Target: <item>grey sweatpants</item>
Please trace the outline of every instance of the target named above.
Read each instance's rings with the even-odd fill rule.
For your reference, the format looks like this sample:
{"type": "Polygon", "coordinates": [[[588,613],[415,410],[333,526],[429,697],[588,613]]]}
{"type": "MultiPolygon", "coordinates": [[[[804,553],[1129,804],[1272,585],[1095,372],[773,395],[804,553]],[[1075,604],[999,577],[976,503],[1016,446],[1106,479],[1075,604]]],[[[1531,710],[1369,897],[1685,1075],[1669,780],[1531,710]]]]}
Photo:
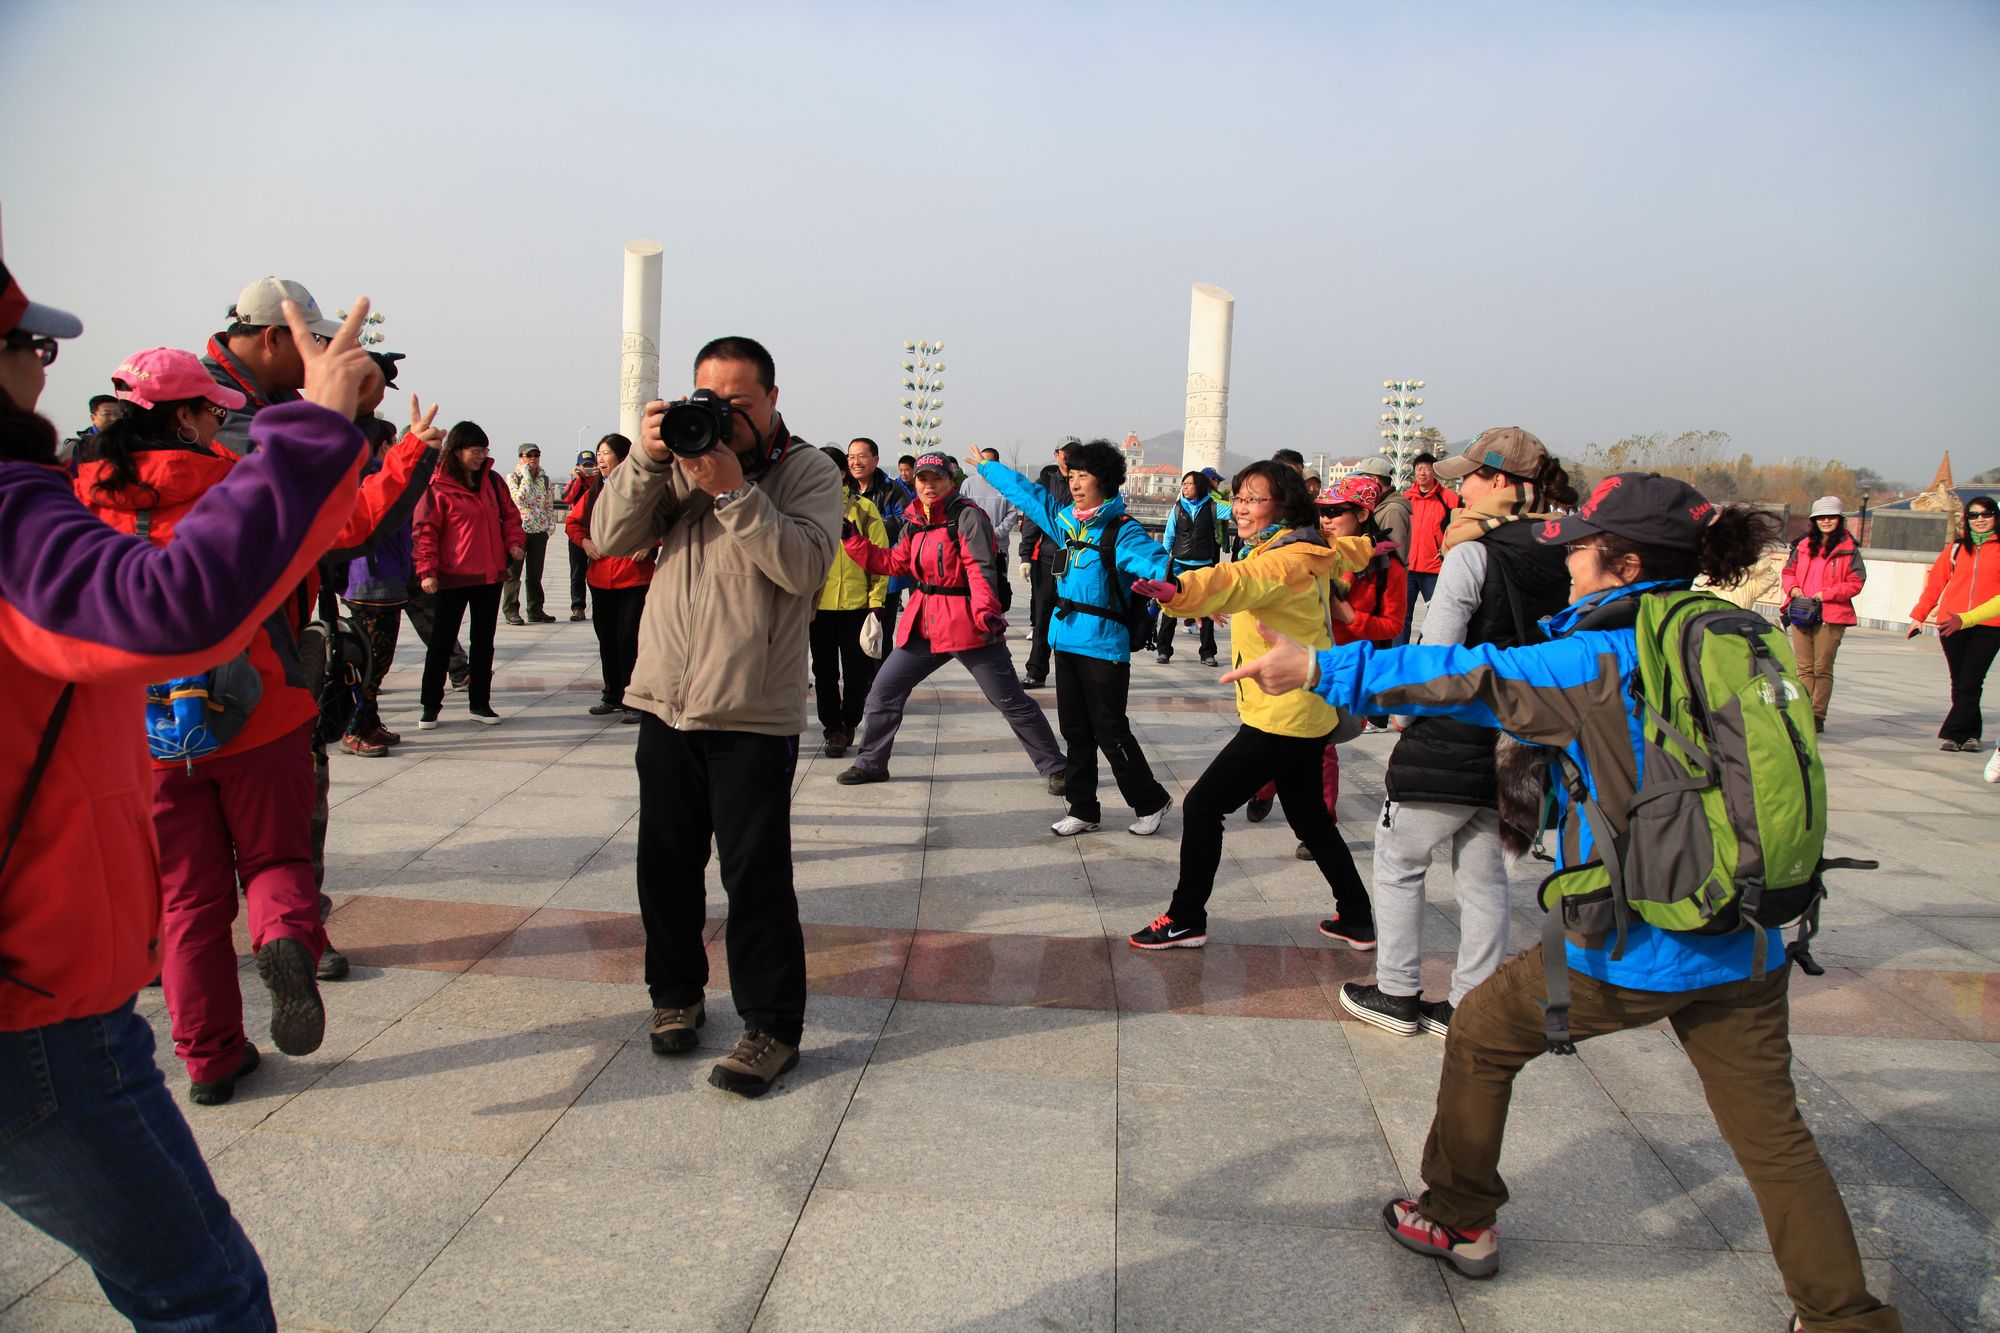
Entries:
{"type": "Polygon", "coordinates": [[[1409,997],[1420,993],[1420,935],[1425,906],[1425,880],[1434,847],[1448,842],[1460,911],[1458,952],[1448,998],[1455,1008],[1472,989],[1494,973],[1504,958],[1508,935],[1508,876],[1495,809],[1433,803],[1387,803],[1382,825],[1375,830],[1372,894],[1377,928],[1376,980],[1383,993],[1409,997]]]}
{"type": "Polygon", "coordinates": [[[862,741],[853,765],[867,772],[886,772],[892,747],[902,721],[907,701],[915,687],[950,660],[956,658],[975,679],[989,703],[1003,714],[1038,771],[1045,776],[1065,773],[1066,761],[1042,708],[1024,691],[1004,641],[954,653],[934,653],[924,638],[913,633],[906,645],[895,648],[884,661],[873,682],[865,706],[862,741]]]}

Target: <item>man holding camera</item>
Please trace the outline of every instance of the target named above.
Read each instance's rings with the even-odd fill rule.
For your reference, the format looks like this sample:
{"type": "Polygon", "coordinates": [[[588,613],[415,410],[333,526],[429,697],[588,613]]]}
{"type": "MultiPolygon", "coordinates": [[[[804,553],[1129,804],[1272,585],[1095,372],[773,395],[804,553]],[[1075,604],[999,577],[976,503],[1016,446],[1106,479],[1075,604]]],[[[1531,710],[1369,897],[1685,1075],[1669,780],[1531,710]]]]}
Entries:
{"type": "MultiPolygon", "coordinates": [[[[570,621],[579,622],[586,619],[587,576],[589,560],[586,552],[576,542],[568,545],[568,558],[570,578],[570,621]]],[[[599,481],[594,451],[585,450],[577,454],[571,477],[561,497],[561,503],[565,512],[596,487],[599,481]]]]}
{"type": "Polygon", "coordinates": [[[725,939],[733,1000],[746,1026],[733,1051],[710,1071],[711,1085],[755,1098],[797,1062],[806,1000],[805,956],[791,866],[790,785],[806,716],[807,630],[814,601],[837,551],[842,518],[842,482],[827,456],[792,439],[776,411],[778,395],[771,355],[751,338],[731,337],[709,342],[695,357],[693,394],[682,402],[648,404],[639,446],[604,483],[592,516],[591,540],[608,555],[632,556],[661,543],[625,704],[643,713],[636,757],[641,797],[637,892],[646,936],[646,979],[653,1007],[650,1041],[660,1055],[692,1051],[705,1018],[704,873],[713,840],[729,905],[725,939]]]}

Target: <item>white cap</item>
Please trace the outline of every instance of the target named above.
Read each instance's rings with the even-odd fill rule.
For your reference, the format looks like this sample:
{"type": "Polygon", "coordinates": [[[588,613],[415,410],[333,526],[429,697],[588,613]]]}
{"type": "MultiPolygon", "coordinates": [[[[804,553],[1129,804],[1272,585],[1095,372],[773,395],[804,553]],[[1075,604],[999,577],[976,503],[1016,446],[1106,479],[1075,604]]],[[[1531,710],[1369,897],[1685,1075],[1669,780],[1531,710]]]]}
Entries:
{"type": "Polygon", "coordinates": [[[310,292],[299,283],[274,277],[266,277],[250,284],[239,295],[232,309],[235,322],[256,327],[287,327],[281,304],[288,299],[299,306],[310,331],[330,339],[340,331],[340,321],[326,319],[310,292]]]}
{"type": "Polygon", "coordinates": [[[1842,517],[1845,512],[1844,503],[1839,497],[1829,495],[1816,500],[1810,509],[1810,517],[1815,518],[1826,516],[1842,517]]]}

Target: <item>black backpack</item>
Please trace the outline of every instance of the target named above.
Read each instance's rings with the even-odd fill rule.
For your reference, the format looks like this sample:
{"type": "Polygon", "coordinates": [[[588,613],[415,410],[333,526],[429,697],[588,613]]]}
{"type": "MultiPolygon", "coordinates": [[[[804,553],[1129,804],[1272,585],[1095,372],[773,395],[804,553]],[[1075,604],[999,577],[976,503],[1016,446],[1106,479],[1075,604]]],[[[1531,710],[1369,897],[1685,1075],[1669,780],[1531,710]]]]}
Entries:
{"type": "Polygon", "coordinates": [[[322,748],[338,742],[349,731],[373,671],[372,649],[367,637],[352,618],[340,616],[329,586],[323,582],[317,617],[307,620],[309,606],[304,583],[298,590],[298,607],[301,624],[296,646],[303,686],[318,704],[319,716],[314,732],[314,745],[322,748]]]}
{"type": "Polygon", "coordinates": [[[1058,617],[1078,612],[1124,623],[1127,629],[1130,650],[1137,651],[1150,646],[1154,640],[1154,616],[1151,605],[1146,599],[1135,597],[1123,584],[1115,562],[1116,535],[1124,524],[1137,521],[1125,514],[1119,514],[1102,529],[1096,542],[1079,543],[1074,537],[1065,537],[1065,556],[1078,551],[1095,550],[1103,563],[1115,605],[1109,608],[1057,596],[1058,617]]]}

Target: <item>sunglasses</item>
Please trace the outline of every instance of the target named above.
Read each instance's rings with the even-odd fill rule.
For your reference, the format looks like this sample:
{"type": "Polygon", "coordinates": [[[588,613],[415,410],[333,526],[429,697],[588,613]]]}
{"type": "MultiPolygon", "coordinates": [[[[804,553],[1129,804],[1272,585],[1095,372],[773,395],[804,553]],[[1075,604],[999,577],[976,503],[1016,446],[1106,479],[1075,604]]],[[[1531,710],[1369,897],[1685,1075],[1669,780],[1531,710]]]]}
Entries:
{"type": "Polygon", "coordinates": [[[203,409],[216,420],[218,424],[227,424],[229,413],[227,409],[218,404],[212,403],[205,403],[203,409]]]}
{"type": "Polygon", "coordinates": [[[5,345],[7,350],[32,350],[37,354],[43,367],[51,366],[57,359],[59,346],[55,338],[36,336],[16,331],[6,335],[5,345]]]}
{"type": "Polygon", "coordinates": [[[526,458],[541,458],[540,451],[528,451],[519,456],[526,458]]]}
{"type": "Polygon", "coordinates": [[[1996,511],[1980,509],[1967,509],[1966,514],[1968,521],[1987,520],[1994,520],[1996,516],[1996,511]]]}

